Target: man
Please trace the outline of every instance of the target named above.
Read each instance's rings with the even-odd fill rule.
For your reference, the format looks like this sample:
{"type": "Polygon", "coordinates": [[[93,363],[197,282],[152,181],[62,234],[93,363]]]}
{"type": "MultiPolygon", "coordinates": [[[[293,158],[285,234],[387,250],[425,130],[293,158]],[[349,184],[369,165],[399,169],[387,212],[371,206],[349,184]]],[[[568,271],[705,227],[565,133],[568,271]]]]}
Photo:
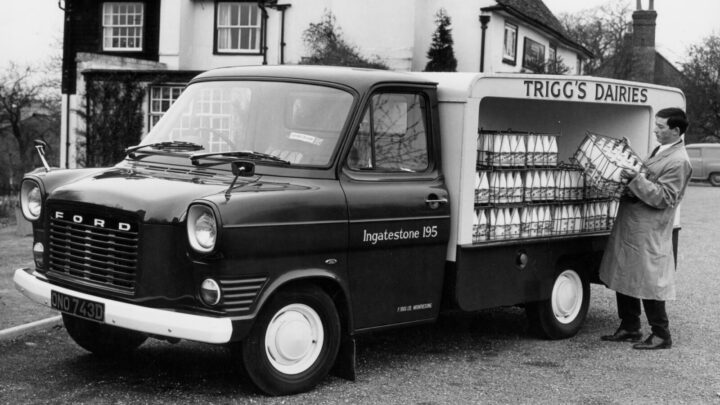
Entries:
{"type": "Polygon", "coordinates": [[[615,224],[609,239],[600,268],[600,279],[611,289],[616,291],[618,313],[621,320],[620,326],[614,334],[600,337],[606,341],[626,341],[639,342],[642,337],[640,329],[641,300],[652,332],[646,340],[635,344],[632,348],[645,350],[670,349],[672,342],[664,301],[676,299],[674,278],[675,266],[672,242],[673,226],[677,208],[685,192],[692,170],[682,137],[689,125],[684,111],[678,108],[667,108],[656,113],[654,134],[660,144],[645,162],[647,173],[641,174],[631,170],[623,170],[622,177],[628,180],[627,191],[621,199],[615,224]]]}

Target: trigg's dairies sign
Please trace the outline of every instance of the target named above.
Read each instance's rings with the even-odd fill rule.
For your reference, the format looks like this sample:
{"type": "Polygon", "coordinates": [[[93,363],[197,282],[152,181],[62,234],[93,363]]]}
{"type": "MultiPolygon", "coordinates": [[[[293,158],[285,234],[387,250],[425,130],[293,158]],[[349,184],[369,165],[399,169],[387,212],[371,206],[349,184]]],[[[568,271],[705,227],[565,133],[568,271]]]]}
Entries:
{"type": "Polygon", "coordinates": [[[630,85],[614,83],[598,83],[579,80],[523,80],[524,92],[524,96],[528,98],[533,98],[567,100],[595,101],[621,103],[634,104],[642,104],[648,102],[648,89],[641,87],[630,85]]]}

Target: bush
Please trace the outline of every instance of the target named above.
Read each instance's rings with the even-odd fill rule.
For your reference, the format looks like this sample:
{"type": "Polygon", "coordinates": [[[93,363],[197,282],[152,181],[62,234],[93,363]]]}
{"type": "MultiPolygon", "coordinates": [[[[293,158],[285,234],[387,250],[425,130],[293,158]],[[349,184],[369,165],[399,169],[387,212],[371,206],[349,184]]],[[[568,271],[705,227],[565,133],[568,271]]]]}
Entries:
{"type": "Polygon", "coordinates": [[[335,18],[332,13],[327,12],[320,23],[315,24],[311,23],[309,28],[304,31],[303,35],[303,39],[307,47],[310,51],[310,56],[302,58],[300,64],[317,65],[344,66],[382,69],[386,70],[389,68],[378,58],[369,60],[361,56],[357,48],[349,44],[343,39],[341,29],[337,27],[335,18]]]}

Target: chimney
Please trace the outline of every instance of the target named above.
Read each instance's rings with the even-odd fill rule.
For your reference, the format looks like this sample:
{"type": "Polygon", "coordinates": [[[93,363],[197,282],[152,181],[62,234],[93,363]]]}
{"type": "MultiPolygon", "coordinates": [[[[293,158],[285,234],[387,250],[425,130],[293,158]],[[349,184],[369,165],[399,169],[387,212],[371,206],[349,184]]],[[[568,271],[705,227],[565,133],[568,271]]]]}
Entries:
{"type": "Polygon", "coordinates": [[[649,0],[649,10],[642,10],[642,0],[637,0],[637,10],[633,12],[632,17],[631,53],[631,64],[628,79],[642,82],[653,83],[655,76],[656,64],[655,36],[657,12],[653,10],[654,0],[649,0]]]}
{"type": "Polygon", "coordinates": [[[654,0],[649,0],[649,10],[642,10],[642,0],[637,0],[637,10],[633,12],[632,16],[633,22],[633,47],[655,47],[655,34],[657,13],[654,9],[654,0]]]}

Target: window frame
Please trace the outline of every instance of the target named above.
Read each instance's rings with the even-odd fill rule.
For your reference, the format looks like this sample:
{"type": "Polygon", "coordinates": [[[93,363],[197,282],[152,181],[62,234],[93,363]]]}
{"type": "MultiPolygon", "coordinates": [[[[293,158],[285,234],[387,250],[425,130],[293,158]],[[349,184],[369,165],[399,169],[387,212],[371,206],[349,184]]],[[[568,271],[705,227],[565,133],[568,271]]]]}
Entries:
{"type": "MultiPolygon", "coordinates": [[[[153,111],[153,88],[169,88],[171,92],[170,102],[168,110],[177,99],[177,97],[173,98],[173,90],[179,90],[178,98],[182,94],[187,84],[177,83],[161,83],[159,84],[152,84],[148,86],[148,99],[147,122],[147,130],[148,132],[154,127],[153,118],[157,117],[158,120],[164,116],[167,110],[160,112],[153,111]]],[[[162,96],[160,101],[163,101],[162,96]]]]}
{"type": "MultiPolygon", "coordinates": [[[[435,140],[435,126],[433,121],[431,105],[431,98],[425,89],[398,87],[376,89],[368,96],[352,132],[348,146],[341,165],[345,173],[351,177],[360,180],[390,180],[409,179],[426,180],[437,177],[437,159],[434,148],[435,140]],[[422,116],[425,128],[425,141],[427,165],[423,170],[414,171],[390,170],[381,168],[359,169],[350,167],[349,163],[350,153],[360,132],[360,124],[366,115],[370,115],[370,123],[371,133],[374,133],[373,101],[377,95],[408,95],[420,97],[425,107],[422,116]]],[[[376,148],[373,148],[373,156],[376,148]]],[[[375,138],[371,135],[371,140],[375,138]]]]}
{"type": "Polygon", "coordinates": [[[517,48],[519,33],[519,26],[511,22],[505,21],[504,25],[503,46],[503,51],[502,62],[513,66],[517,66],[517,48]],[[506,53],[506,47],[508,39],[507,40],[508,29],[515,34],[512,45],[513,55],[506,53]]]}
{"type": "MultiPolygon", "coordinates": [[[[100,12],[100,23],[101,47],[103,52],[109,52],[132,53],[144,52],[146,44],[146,34],[147,4],[143,1],[105,1],[101,3],[100,12]],[[114,5],[132,5],[141,7],[140,13],[141,17],[141,22],[139,26],[135,25],[105,25],[106,7],[111,7],[114,5]],[[139,37],[132,36],[139,41],[139,46],[130,48],[128,47],[114,47],[106,45],[106,38],[112,42],[114,38],[119,38],[112,35],[112,30],[116,28],[124,29],[139,29],[139,37]],[[107,30],[111,30],[111,36],[106,37],[107,30]]],[[[108,14],[112,16],[115,14],[108,14]]]]}
{"type": "MultiPolygon", "coordinates": [[[[265,25],[266,23],[264,14],[261,8],[257,6],[257,1],[241,0],[234,1],[230,0],[215,0],[213,31],[213,54],[218,55],[263,55],[263,50],[265,46],[265,25]],[[242,50],[242,49],[232,50],[222,50],[220,49],[219,18],[220,8],[222,4],[238,4],[236,5],[247,4],[257,7],[258,13],[258,23],[256,28],[257,30],[258,44],[257,49],[242,50]]],[[[238,25],[236,28],[240,28],[245,26],[238,25]]]]}
{"type": "Polygon", "coordinates": [[[550,43],[548,47],[548,56],[547,61],[554,64],[558,61],[557,55],[558,47],[556,43],[550,43]]]}
{"type": "Polygon", "coordinates": [[[524,37],[523,57],[522,66],[523,68],[528,69],[534,71],[535,67],[530,63],[529,55],[529,51],[533,51],[534,48],[541,50],[539,57],[537,61],[540,65],[544,65],[546,63],[545,54],[546,46],[528,37],[524,37]]]}

